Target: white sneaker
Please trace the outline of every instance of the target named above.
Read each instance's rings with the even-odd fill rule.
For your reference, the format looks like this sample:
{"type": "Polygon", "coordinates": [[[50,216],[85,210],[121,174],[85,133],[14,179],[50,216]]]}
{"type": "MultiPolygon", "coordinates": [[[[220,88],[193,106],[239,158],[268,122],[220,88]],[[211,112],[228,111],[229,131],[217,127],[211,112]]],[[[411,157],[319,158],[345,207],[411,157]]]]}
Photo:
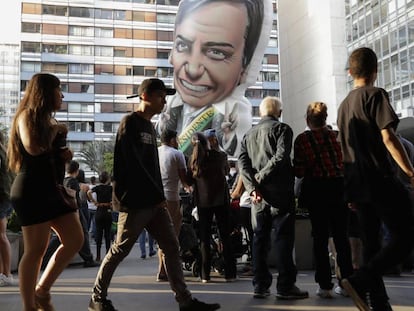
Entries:
{"type": "Polygon", "coordinates": [[[14,284],[14,280],[12,275],[7,276],[3,274],[0,273],[0,287],[11,286],[15,285],[14,284]]]}
{"type": "Polygon", "coordinates": [[[345,289],[339,286],[336,286],[334,290],[334,292],[338,295],[344,296],[345,297],[349,297],[349,295],[345,289]]]}
{"type": "Polygon", "coordinates": [[[316,292],[316,295],[322,298],[327,299],[333,298],[332,293],[332,291],[331,290],[323,289],[319,287],[316,292]]]}

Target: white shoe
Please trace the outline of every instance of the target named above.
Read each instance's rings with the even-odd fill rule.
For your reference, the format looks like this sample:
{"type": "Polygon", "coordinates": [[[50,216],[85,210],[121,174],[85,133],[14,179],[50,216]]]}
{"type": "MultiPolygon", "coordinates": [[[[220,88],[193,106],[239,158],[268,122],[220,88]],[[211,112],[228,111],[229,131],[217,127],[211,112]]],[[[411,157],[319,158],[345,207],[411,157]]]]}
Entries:
{"type": "Polygon", "coordinates": [[[339,286],[336,286],[334,290],[334,292],[338,295],[344,296],[345,297],[349,297],[349,295],[345,289],[339,286]]]}
{"type": "Polygon", "coordinates": [[[12,275],[7,276],[3,274],[0,273],[0,287],[11,286],[15,285],[14,284],[14,280],[12,275]]]}
{"type": "Polygon", "coordinates": [[[319,287],[316,292],[316,295],[322,298],[328,299],[333,298],[332,293],[332,291],[331,290],[323,289],[319,287]]]}

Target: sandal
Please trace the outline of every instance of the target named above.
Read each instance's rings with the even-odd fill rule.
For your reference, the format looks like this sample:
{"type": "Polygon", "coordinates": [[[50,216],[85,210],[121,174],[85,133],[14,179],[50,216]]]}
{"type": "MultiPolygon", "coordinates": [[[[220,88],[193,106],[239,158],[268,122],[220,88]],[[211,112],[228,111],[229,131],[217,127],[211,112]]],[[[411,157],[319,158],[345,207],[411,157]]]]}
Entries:
{"type": "Polygon", "coordinates": [[[42,297],[35,294],[35,302],[36,306],[38,309],[38,311],[55,311],[55,309],[51,303],[51,297],[50,293],[49,293],[42,297]]]}

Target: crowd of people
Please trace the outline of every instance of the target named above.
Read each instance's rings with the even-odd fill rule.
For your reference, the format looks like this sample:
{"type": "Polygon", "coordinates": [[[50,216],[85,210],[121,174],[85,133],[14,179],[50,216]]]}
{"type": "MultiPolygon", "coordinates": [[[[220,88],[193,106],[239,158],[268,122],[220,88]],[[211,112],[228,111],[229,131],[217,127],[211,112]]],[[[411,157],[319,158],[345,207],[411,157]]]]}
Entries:
{"type": "Polygon", "coordinates": [[[305,299],[310,294],[296,286],[297,269],[293,257],[295,238],[295,209],[298,205],[308,211],[311,220],[315,266],[316,295],[322,298],[332,298],[334,293],[352,298],[359,310],[392,311],[382,276],[409,256],[414,244],[413,201],[414,169],[405,147],[396,133],[398,119],[383,89],[374,86],[377,73],[377,57],[370,48],[358,48],[349,57],[349,71],[354,79],[354,87],[338,108],[338,132],[327,126],[327,104],[313,101],[307,108],[305,120],[307,128],[293,140],[293,130],[281,121],[282,103],[277,97],[265,97],[260,105],[260,122],[247,131],[242,141],[237,163],[229,160],[221,148],[214,129],[192,133],[191,138],[191,152],[188,158],[178,149],[177,131],[165,128],[161,134],[161,146],[157,146],[157,135],[150,118],[164,110],[167,96],[176,93],[157,78],[143,80],[138,89],[140,100],[137,110],[125,116],[120,124],[115,142],[113,176],[101,171],[98,184],[93,179],[88,185],[78,162],[73,160],[73,153],[66,145],[67,128],[52,116],[61,107],[63,96],[58,78],[51,74],[41,73],[34,75],[30,81],[12,124],[7,150],[1,141],[0,228],[0,287],[14,284],[10,269],[10,246],[5,235],[5,228],[12,205],[21,223],[25,248],[19,266],[19,284],[24,310],[54,310],[49,290],[75,254],[79,252],[86,268],[99,266],[88,310],[116,310],[108,296],[111,279],[121,261],[127,256],[138,239],[142,247],[141,258],[145,258],[146,231],[149,237],[149,257],[156,254],[152,239],[158,243],[159,269],[155,279],[159,282],[169,282],[181,311],[219,310],[220,304],[202,302],[193,297],[185,282],[180,254],[179,236],[183,217],[180,208],[180,188],[191,194],[196,211],[201,257],[199,274],[201,283],[209,283],[212,266],[211,241],[213,221],[217,227],[223,261],[223,277],[228,282],[237,281],[236,252],[231,236],[235,226],[245,226],[251,251],[253,297],[263,299],[270,295],[273,278],[267,261],[270,248],[276,249],[276,298],[281,299],[305,299]],[[62,198],[58,185],[63,185],[76,191],[77,209],[69,208],[62,198]],[[350,231],[359,231],[363,244],[363,261],[352,260],[358,255],[350,242],[350,231]],[[337,285],[333,281],[329,251],[331,237],[335,250],[337,285]],[[93,257],[89,242],[90,230],[96,241],[96,258],[93,257]],[[118,214],[116,237],[112,229],[114,211],[118,214]],[[381,230],[388,241],[382,245],[379,241],[381,230]],[[295,194],[295,178],[300,181],[300,190],[295,194]],[[101,257],[102,239],[105,243],[105,255],[101,257]],[[357,215],[359,225],[348,220],[357,215]],[[238,212],[236,220],[233,211],[236,205],[238,212]]]}

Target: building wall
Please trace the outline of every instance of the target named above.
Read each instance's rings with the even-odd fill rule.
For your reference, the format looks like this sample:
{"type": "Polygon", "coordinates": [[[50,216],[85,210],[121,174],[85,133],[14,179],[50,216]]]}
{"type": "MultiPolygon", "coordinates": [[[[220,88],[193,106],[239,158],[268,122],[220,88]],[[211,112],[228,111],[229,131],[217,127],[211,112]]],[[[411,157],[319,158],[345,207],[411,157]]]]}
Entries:
{"type": "MultiPolygon", "coordinates": [[[[387,90],[389,94],[391,103],[400,117],[414,116],[414,19],[414,0],[365,0],[361,1],[353,0],[346,0],[346,9],[347,45],[349,54],[353,50],[359,47],[366,46],[372,48],[376,53],[379,61],[378,68],[378,76],[376,85],[387,90]]],[[[352,87],[352,81],[349,79],[349,87],[352,87]]]]}
{"type": "Polygon", "coordinates": [[[19,91],[20,87],[19,69],[20,59],[19,44],[0,44],[0,123],[1,127],[10,128],[11,122],[16,110],[20,97],[19,91]]]}
{"type": "MultiPolygon", "coordinates": [[[[86,142],[93,140],[109,140],[116,132],[121,118],[128,112],[135,110],[138,100],[127,100],[126,95],[137,93],[137,87],[145,78],[156,76],[164,80],[167,85],[173,85],[172,67],[168,61],[168,54],[172,47],[174,23],[178,0],[125,0],[121,1],[95,0],[22,0],[21,69],[22,90],[35,72],[44,71],[54,73],[61,79],[65,105],[63,110],[57,113],[57,118],[68,123],[69,129],[68,139],[74,151],[79,151],[86,142]]],[[[255,84],[247,90],[246,96],[255,108],[265,95],[279,95],[279,77],[277,31],[276,20],[263,61],[262,69],[255,84]]],[[[258,109],[252,109],[256,114],[258,109]]]]}
{"type": "Polygon", "coordinates": [[[278,9],[281,88],[281,96],[283,104],[283,121],[292,126],[295,136],[304,130],[306,126],[304,115],[308,104],[314,101],[324,101],[328,106],[328,118],[327,122],[335,127],[338,106],[346,94],[346,53],[345,30],[344,24],[345,20],[345,9],[343,1],[318,0],[298,0],[294,1],[278,0],[278,9]]]}

